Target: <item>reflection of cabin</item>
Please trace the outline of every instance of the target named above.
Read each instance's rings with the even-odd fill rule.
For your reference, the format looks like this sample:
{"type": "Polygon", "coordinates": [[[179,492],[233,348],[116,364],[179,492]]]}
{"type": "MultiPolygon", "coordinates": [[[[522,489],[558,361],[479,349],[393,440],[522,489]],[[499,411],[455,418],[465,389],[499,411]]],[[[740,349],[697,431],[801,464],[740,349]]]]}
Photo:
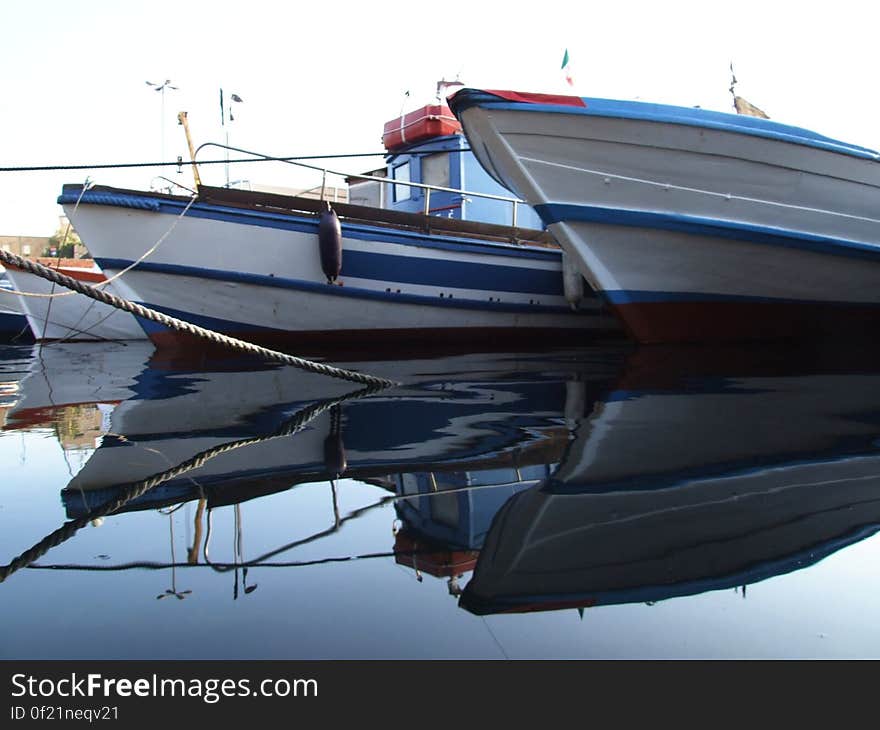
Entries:
{"type": "Polygon", "coordinates": [[[397,474],[392,476],[398,494],[411,498],[399,500],[395,505],[398,516],[412,533],[451,548],[480,549],[496,513],[511,496],[548,477],[555,465],[549,464],[537,464],[528,466],[449,472],[435,471],[397,474]]]}
{"type": "Polygon", "coordinates": [[[398,495],[409,497],[396,501],[395,508],[403,528],[395,534],[395,563],[413,569],[420,580],[425,573],[440,578],[445,576],[450,595],[458,595],[462,592],[457,580],[474,569],[482,546],[495,515],[512,496],[547,478],[553,470],[552,464],[536,464],[531,466],[507,467],[469,471],[433,471],[396,474],[388,477],[398,495]]]}
{"type": "Polygon", "coordinates": [[[425,573],[440,578],[455,579],[474,569],[479,554],[478,550],[456,550],[429,542],[425,542],[404,529],[396,533],[394,545],[395,560],[397,564],[410,568],[421,574],[425,573]]]}
{"type": "MultiPolygon", "coordinates": [[[[385,168],[364,173],[372,177],[385,177],[394,182],[384,183],[373,180],[358,180],[356,176],[349,177],[349,200],[358,204],[409,212],[424,212],[426,207],[430,215],[505,225],[514,224],[512,202],[463,195],[458,192],[431,191],[426,205],[426,190],[405,184],[416,183],[512,198],[517,197],[488,175],[472,153],[458,123],[447,106],[438,104],[423,107],[386,123],[383,139],[387,152],[385,168]]],[[[533,210],[524,204],[518,204],[516,214],[516,226],[541,230],[544,226],[533,210]]]]}

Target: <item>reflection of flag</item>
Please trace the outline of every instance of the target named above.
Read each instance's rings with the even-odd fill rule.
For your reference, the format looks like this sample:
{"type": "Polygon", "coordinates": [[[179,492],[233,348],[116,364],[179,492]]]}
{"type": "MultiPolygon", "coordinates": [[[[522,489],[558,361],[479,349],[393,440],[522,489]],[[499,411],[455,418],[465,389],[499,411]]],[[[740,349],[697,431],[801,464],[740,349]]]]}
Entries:
{"type": "Polygon", "coordinates": [[[569,86],[573,86],[573,76],[572,78],[570,59],[568,49],[565,49],[561,68],[564,74],[565,79],[569,86]]]}
{"type": "Polygon", "coordinates": [[[763,111],[740,96],[734,95],[734,105],[738,114],[759,117],[769,119],[769,116],[763,111]]]}

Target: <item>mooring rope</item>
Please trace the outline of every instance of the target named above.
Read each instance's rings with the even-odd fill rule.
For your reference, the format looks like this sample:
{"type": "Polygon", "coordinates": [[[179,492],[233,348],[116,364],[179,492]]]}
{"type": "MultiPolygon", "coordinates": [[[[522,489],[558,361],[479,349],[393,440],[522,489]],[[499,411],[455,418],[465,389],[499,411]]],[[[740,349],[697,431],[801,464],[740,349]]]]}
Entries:
{"type": "Polygon", "coordinates": [[[395,381],[347,370],[301,358],[230,337],[164,314],[108,293],[33,261],[21,257],[0,249],[0,260],[11,265],[66,287],[91,298],[148,320],[153,321],[173,329],[202,338],[211,342],[263,357],[268,360],[290,365],[304,370],[361,384],[388,387],[399,385],[395,381]]]}
{"type": "Polygon", "coordinates": [[[204,465],[207,461],[229,451],[275,439],[294,435],[320,414],[345,402],[366,397],[382,389],[383,385],[373,385],[341,397],[315,403],[302,409],[271,435],[243,439],[223,444],[201,452],[171,468],[126,486],[121,486],[119,495],[85,515],[67,522],[11,561],[8,565],[0,567],[0,583],[4,582],[10,575],[34,562],[53,548],[68,540],[87,524],[93,520],[105,517],[121,509],[127,504],[159,485],[204,465]]]}

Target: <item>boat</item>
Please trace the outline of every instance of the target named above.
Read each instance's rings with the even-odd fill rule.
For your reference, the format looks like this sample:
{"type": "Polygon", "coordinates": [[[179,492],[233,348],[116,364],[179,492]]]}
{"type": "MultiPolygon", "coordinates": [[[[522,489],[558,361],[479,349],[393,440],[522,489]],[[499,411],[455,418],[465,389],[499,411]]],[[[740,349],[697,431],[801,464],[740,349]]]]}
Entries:
{"type": "Polygon", "coordinates": [[[880,358],[856,348],[842,356],[838,350],[821,357],[784,346],[752,345],[750,350],[709,345],[703,347],[638,349],[626,360],[616,385],[585,410],[557,467],[547,479],[512,496],[496,513],[459,604],[476,615],[653,602],[747,586],[807,567],[880,531],[880,460],[872,416],[880,399],[880,358]]]}
{"type": "MultiPolygon", "coordinates": [[[[146,335],[136,319],[129,313],[81,295],[13,265],[7,265],[6,273],[15,291],[37,296],[19,296],[18,300],[33,336],[38,341],[95,341],[140,340],[146,339],[146,335]]],[[[119,295],[113,283],[106,283],[107,278],[94,261],[86,259],[38,259],[37,261],[81,282],[94,286],[100,286],[109,294],[119,295]]]]}
{"type": "MultiPolygon", "coordinates": [[[[425,576],[436,576],[463,609],[480,615],[652,602],[753,585],[809,566],[876,534],[880,525],[880,485],[875,416],[880,398],[880,352],[792,352],[792,348],[655,348],[428,355],[370,361],[370,369],[403,382],[400,387],[359,396],[351,385],[242,357],[200,360],[157,349],[144,364],[129,346],[68,344],[23,382],[22,400],[39,404],[39,375],[53,380],[53,367],[95,373],[93,397],[74,377],[51,400],[65,404],[52,418],[59,422],[91,397],[97,406],[119,399],[101,426],[97,446],[60,494],[67,518],[78,525],[101,517],[198,502],[198,514],[217,508],[270,497],[305,484],[334,500],[328,527],[248,562],[251,568],[289,548],[329,536],[375,507],[394,506],[383,514],[394,535],[389,551],[371,551],[425,576]],[[353,481],[345,489],[375,495],[350,512],[338,507],[336,493],[339,479],[353,481]],[[99,367],[89,367],[88,348],[107,349],[99,367]]],[[[345,559],[335,542],[333,560],[345,559]]],[[[132,560],[142,547],[134,540],[132,560]]]]}
{"type": "Polygon", "coordinates": [[[0,267],[0,305],[0,342],[14,342],[24,344],[33,341],[32,334],[25,314],[18,297],[13,293],[14,288],[6,275],[4,267],[0,267]]]}
{"type": "MultiPolygon", "coordinates": [[[[600,388],[616,368],[617,350],[606,350],[588,374],[568,351],[443,354],[430,353],[336,364],[383,373],[402,385],[364,397],[358,386],[316,374],[245,358],[166,357],[162,352],[179,352],[160,348],[133,378],[129,366],[121,383],[124,395],[108,415],[99,446],[63,490],[62,499],[72,519],[113,501],[129,485],[171,471],[168,477],[117,511],[150,509],[209,496],[209,506],[240,502],[305,483],[347,478],[382,483],[388,490],[415,497],[426,481],[399,475],[432,472],[432,484],[455,481],[442,475],[452,472],[520,469],[557,461],[568,443],[566,412],[580,407],[585,389],[600,388]],[[298,431],[288,430],[305,414],[311,414],[298,431]]],[[[404,515],[416,515],[437,502],[427,498],[402,508],[404,515]]],[[[138,362],[121,350],[114,355],[122,364],[138,362]]],[[[14,411],[9,417],[12,423],[25,421],[14,411]]]]}
{"type": "MultiPolygon", "coordinates": [[[[133,267],[113,283],[124,298],[203,327],[261,344],[273,345],[293,339],[297,344],[480,341],[568,340],[620,332],[619,325],[572,267],[565,269],[566,256],[529,208],[517,202],[477,164],[459,131],[447,120],[434,124],[431,105],[399,118],[411,136],[386,134],[387,158],[381,176],[351,176],[351,198],[367,204],[333,202],[277,193],[199,185],[196,198],[102,186],[64,185],[59,202],[107,277],[133,267]]],[[[149,338],[160,345],[187,339],[162,325],[143,321],[149,338]]]]}
{"type": "Polygon", "coordinates": [[[479,161],[494,178],[528,202],[634,339],[644,343],[708,342],[859,337],[873,334],[880,323],[880,225],[876,211],[880,174],[877,152],[762,117],[645,102],[467,88],[453,94],[448,101],[479,161]]]}
{"type": "MultiPolygon", "coordinates": [[[[170,520],[139,521],[134,513],[157,510],[166,517],[191,502],[197,504],[194,535],[187,549],[188,561],[227,574],[215,536],[210,559],[209,544],[226,521],[213,510],[232,505],[240,549],[241,504],[273,497],[303,485],[294,499],[319,505],[320,529],[312,531],[303,509],[275,513],[298,537],[270,550],[273,531],[259,533],[260,548],[243,569],[275,561],[281,554],[328,537],[369,512],[383,524],[396,523],[394,547],[383,551],[386,557],[419,571],[437,573],[431,562],[442,559],[426,541],[459,541],[478,549],[491,517],[507,497],[545,477],[564,451],[569,438],[566,420],[582,408],[585,394],[615,372],[619,354],[611,349],[586,362],[572,351],[449,354],[417,353],[370,362],[370,370],[394,374],[401,386],[372,394],[333,379],[240,356],[206,357],[204,352],[155,350],[147,343],[55,343],[34,347],[30,375],[22,381],[20,408],[11,414],[11,430],[54,429],[72,477],[60,495],[68,522],[3,569],[3,579],[89,525],[99,526],[106,517],[135,537],[125,547],[135,561],[150,551],[155,524],[171,531],[170,520]]],[[[457,576],[476,555],[472,548],[455,551],[445,575],[453,592],[457,576]]],[[[348,543],[328,540],[334,551],[348,543]]],[[[384,543],[389,531],[383,529],[376,537],[384,543]]]]}

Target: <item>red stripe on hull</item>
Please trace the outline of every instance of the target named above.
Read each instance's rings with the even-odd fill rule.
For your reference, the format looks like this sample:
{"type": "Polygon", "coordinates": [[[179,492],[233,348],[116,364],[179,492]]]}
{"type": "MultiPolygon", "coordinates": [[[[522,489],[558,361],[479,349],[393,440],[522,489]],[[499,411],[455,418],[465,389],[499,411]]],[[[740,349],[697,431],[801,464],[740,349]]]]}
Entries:
{"type": "Polygon", "coordinates": [[[508,90],[485,90],[485,93],[491,94],[513,102],[546,105],[544,104],[578,107],[588,107],[583,98],[577,96],[527,92],[520,92],[508,90]]]}
{"type": "Polygon", "coordinates": [[[704,343],[796,340],[815,340],[876,337],[880,331],[880,306],[819,303],[795,303],[710,301],[706,302],[660,302],[617,304],[612,307],[632,337],[644,344],[704,343]]]}
{"type": "MultiPolygon", "coordinates": [[[[102,272],[75,267],[52,265],[48,265],[43,262],[44,265],[74,279],[94,284],[104,282],[107,278],[102,272]]],[[[18,271],[25,271],[25,270],[10,263],[8,263],[3,266],[18,271]]],[[[41,264],[41,259],[36,261],[41,264]]]]}
{"type": "MultiPolygon", "coordinates": [[[[450,345],[466,345],[492,351],[513,345],[518,349],[534,346],[552,344],[571,347],[621,338],[620,332],[613,328],[590,330],[571,328],[550,328],[544,329],[511,327],[505,328],[380,329],[372,330],[285,332],[270,331],[223,332],[223,334],[255,344],[301,354],[308,347],[315,347],[321,350],[349,350],[353,347],[374,348],[422,346],[435,347],[447,350],[450,345]]],[[[206,341],[194,335],[170,330],[151,333],[150,340],[159,348],[171,348],[206,347],[206,341]]]]}

